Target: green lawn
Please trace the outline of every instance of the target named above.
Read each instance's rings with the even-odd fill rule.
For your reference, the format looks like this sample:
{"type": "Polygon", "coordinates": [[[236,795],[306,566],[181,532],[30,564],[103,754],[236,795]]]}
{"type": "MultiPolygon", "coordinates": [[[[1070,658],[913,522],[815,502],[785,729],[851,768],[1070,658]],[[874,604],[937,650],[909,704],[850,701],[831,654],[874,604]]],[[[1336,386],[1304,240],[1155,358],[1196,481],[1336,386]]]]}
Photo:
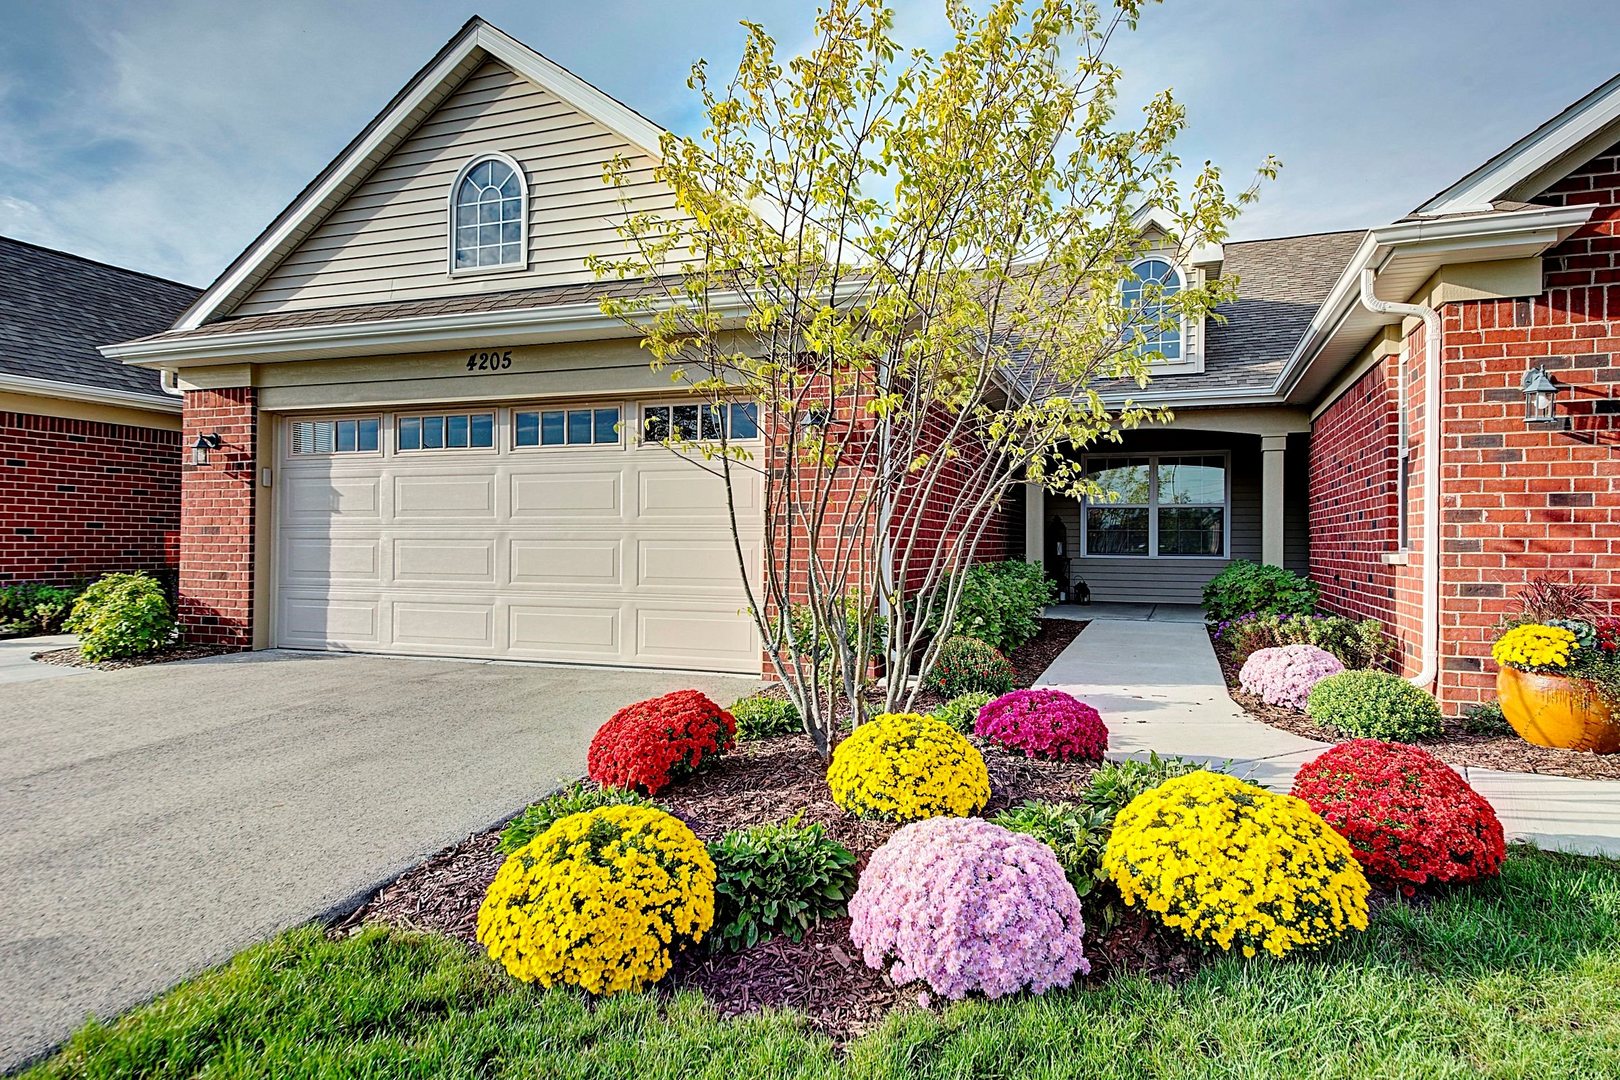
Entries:
{"type": "Polygon", "coordinates": [[[446,939],[376,930],[336,943],[309,927],[286,933],[108,1026],[90,1025],[29,1078],[138,1076],[635,1078],[639,1080],[765,1077],[956,1078],[1261,1077],[1620,1077],[1620,862],[1580,859],[1515,848],[1498,882],[1458,892],[1426,908],[1385,911],[1366,934],[1322,956],[1289,962],[1222,960],[1178,989],[1127,978],[1099,990],[955,1006],[941,1016],[912,1010],[840,1053],[785,1014],[721,1022],[693,995],[663,1005],[651,995],[620,996],[591,1006],[572,993],[535,991],[515,985],[490,963],[446,939]]]}

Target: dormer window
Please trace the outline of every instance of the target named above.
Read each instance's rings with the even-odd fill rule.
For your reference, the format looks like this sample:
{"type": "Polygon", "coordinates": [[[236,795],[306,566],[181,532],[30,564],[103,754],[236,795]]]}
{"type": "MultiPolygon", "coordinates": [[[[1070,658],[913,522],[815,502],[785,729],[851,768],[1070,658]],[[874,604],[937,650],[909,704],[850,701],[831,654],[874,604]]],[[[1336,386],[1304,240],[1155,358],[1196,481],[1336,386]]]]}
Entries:
{"type": "Polygon", "coordinates": [[[467,163],[458,175],[451,192],[450,219],[450,265],[452,273],[525,268],[527,264],[526,222],[527,218],[527,194],[525,177],[516,162],[502,154],[485,154],[467,163]]]}
{"type": "Polygon", "coordinates": [[[1182,361],[1182,320],[1175,315],[1170,300],[1181,289],[1181,278],[1175,267],[1163,258],[1147,258],[1136,263],[1122,287],[1122,304],[1127,316],[1128,333],[1138,356],[1154,355],[1169,363],[1182,361]]]}

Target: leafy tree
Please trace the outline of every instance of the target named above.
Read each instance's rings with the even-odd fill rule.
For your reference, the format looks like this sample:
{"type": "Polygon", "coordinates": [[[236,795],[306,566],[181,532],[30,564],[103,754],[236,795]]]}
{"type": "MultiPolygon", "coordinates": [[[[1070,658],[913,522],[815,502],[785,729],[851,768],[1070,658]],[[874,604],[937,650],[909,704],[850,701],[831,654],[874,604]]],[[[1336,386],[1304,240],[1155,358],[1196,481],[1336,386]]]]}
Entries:
{"type": "MultiPolygon", "coordinates": [[[[665,136],[657,178],[674,190],[676,213],[649,213],[631,206],[634,178],[622,160],[607,171],[626,198],[621,230],[632,255],[592,260],[600,275],[653,280],[663,287],[602,305],[637,329],[652,365],[715,409],[739,398],[758,401],[767,450],[752,454],[720,424],[648,433],[726,481],[728,492],[764,483],[766,566],[755,567],[741,539],[735,545],[764,645],[820,752],[828,754],[837,699],[851,700],[860,721],[868,655],[881,654],[890,672],[929,668],[944,641],[928,628],[948,624],[987,523],[1015,482],[1070,494],[1101,493],[1066,452],[1167,414],[1133,404],[1105,406],[1099,382],[1146,385],[1157,330],[1206,315],[1234,289],[1231,280],[1141,290],[1140,301],[1122,305],[1122,286],[1150,242],[1137,211],[1152,206],[1173,223],[1154,246],[1184,252],[1219,239],[1255,188],[1229,197],[1218,169],[1207,163],[1184,184],[1172,145],[1184,126],[1184,111],[1165,90],[1127,124],[1116,110],[1121,70],[1105,56],[1115,34],[1134,28],[1144,0],[995,0],[982,15],[953,0],[945,8],[955,38],[943,52],[902,48],[882,0],[829,0],[804,54],[783,60],[767,30],[751,21],[736,74],[717,82],[699,61],[688,83],[701,98],[708,124],[698,138],[665,136]],[[788,613],[801,604],[824,649],[796,650],[788,613]]],[[[889,680],[883,709],[910,709],[914,683],[889,680]]]]}

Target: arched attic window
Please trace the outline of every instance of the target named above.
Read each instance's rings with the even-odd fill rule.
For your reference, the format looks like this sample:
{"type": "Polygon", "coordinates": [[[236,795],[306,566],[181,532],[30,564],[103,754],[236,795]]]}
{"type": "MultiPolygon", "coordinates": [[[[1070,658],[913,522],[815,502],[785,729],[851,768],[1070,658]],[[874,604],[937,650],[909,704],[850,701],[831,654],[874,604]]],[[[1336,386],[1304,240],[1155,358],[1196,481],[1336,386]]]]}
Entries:
{"type": "Polygon", "coordinates": [[[1138,355],[1155,354],[1164,360],[1173,362],[1182,360],[1182,320],[1174,315],[1169,301],[1181,288],[1181,275],[1170,262],[1162,258],[1150,257],[1137,262],[1122,287],[1122,304],[1127,316],[1127,324],[1138,355]]]}
{"type": "Polygon", "coordinates": [[[504,154],[492,153],[478,156],[463,166],[452,187],[450,197],[450,272],[459,273],[499,269],[524,269],[527,264],[527,184],[520,166],[504,154]]]}

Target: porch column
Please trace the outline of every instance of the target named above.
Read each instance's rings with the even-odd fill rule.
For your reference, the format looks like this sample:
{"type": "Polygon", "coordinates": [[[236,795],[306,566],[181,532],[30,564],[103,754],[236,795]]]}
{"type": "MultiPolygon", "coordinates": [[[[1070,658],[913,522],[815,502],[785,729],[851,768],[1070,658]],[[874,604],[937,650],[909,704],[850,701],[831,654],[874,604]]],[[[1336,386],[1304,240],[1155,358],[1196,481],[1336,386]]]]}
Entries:
{"type": "Polygon", "coordinates": [[[1045,554],[1045,489],[1041,484],[1027,483],[1025,487],[1025,543],[1024,558],[1026,562],[1044,566],[1045,554]]]}
{"type": "Polygon", "coordinates": [[[1284,494],[1286,435],[1265,435],[1262,439],[1262,563],[1281,566],[1285,556],[1284,494]]]}

